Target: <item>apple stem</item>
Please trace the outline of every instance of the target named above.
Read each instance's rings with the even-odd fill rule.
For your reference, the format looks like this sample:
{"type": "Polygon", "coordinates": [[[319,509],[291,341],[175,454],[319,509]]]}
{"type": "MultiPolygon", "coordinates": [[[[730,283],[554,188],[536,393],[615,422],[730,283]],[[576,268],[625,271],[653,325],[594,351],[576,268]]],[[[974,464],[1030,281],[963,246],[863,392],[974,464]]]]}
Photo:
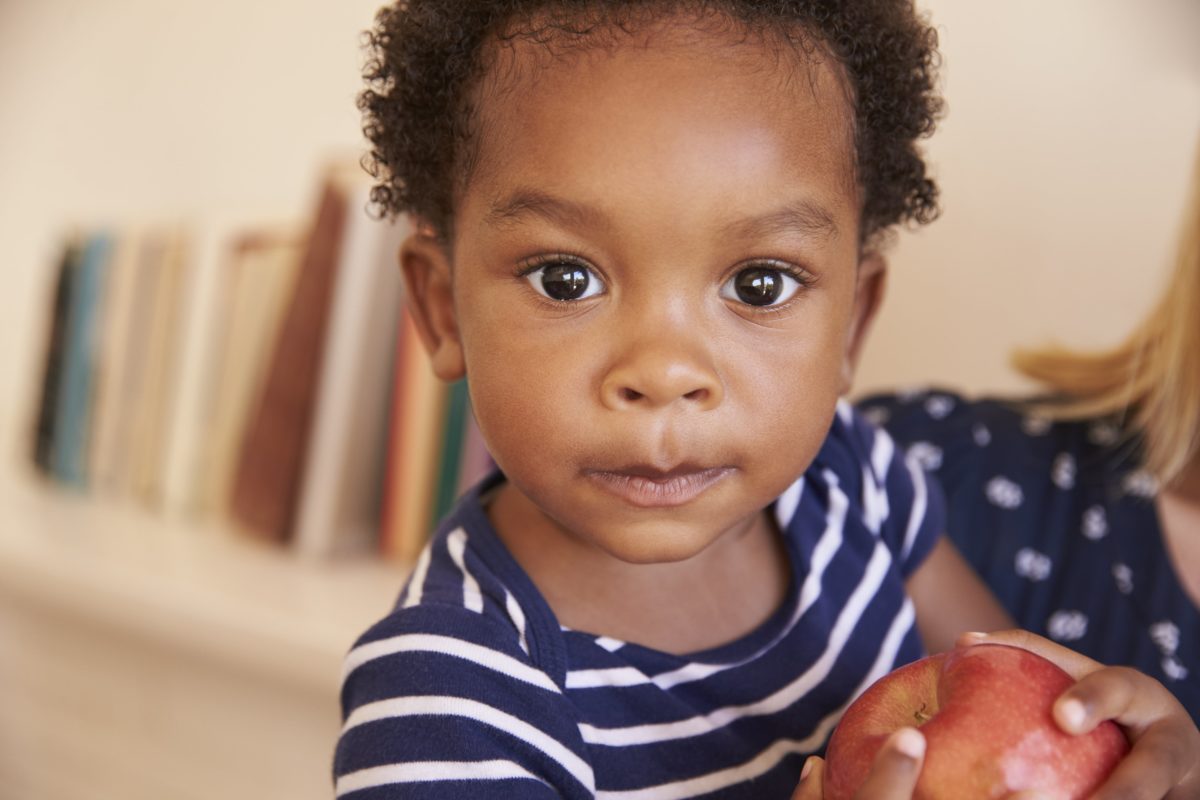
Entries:
{"type": "Polygon", "coordinates": [[[926,713],[927,704],[923,703],[919,709],[915,711],[914,716],[917,722],[918,726],[923,724],[932,718],[932,715],[926,713]]]}

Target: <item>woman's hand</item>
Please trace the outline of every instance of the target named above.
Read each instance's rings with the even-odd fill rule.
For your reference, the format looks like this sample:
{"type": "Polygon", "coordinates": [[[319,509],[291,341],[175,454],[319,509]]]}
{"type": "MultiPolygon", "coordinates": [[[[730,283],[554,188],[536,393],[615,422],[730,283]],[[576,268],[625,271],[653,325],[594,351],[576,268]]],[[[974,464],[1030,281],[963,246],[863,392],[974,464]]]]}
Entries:
{"type": "Polygon", "coordinates": [[[967,646],[982,643],[1005,644],[1029,650],[1050,660],[1076,679],[1077,683],[1060,696],[1052,711],[1061,729],[1070,734],[1086,734],[1104,720],[1110,719],[1121,725],[1133,748],[1091,800],[1193,800],[1200,797],[1200,733],[1182,705],[1161,683],[1142,673],[1127,667],[1108,667],[1044,638],[1021,629],[989,634],[963,634],[958,643],[967,646]]]}

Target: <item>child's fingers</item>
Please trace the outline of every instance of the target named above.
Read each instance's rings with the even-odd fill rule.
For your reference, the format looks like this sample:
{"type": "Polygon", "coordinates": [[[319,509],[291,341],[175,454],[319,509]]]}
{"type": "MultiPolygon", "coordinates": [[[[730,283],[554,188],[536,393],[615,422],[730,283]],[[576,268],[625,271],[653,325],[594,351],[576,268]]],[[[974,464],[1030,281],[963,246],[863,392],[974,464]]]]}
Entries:
{"type": "Polygon", "coordinates": [[[1105,667],[1090,673],[1081,678],[1056,701],[1054,708],[1055,719],[1064,731],[1075,734],[1083,734],[1095,728],[1101,721],[1111,719],[1127,727],[1135,734],[1154,721],[1170,713],[1170,695],[1160,684],[1135,670],[1124,667],[1105,667]]]}
{"type": "Polygon", "coordinates": [[[1061,727],[1069,733],[1085,733],[1105,719],[1112,719],[1124,726],[1134,745],[1130,754],[1119,764],[1099,792],[1094,796],[1096,800],[1157,800],[1164,797],[1199,797],[1195,787],[1189,791],[1180,785],[1188,776],[1199,781],[1200,733],[1177,699],[1159,682],[1133,669],[1122,667],[1105,667],[1090,673],[1082,678],[1056,701],[1054,714],[1061,727]]]}
{"type": "Polygon", "coordinates": [[[1094,794],[1092,800],[1158,800],[1162,798],[1195,799],[1199,787],[1189,779],[1190,788],[1183,785],[1186,776],[1196,771],[1195,754],[1200,744],[1196,739],[1196,726],[1171,725],[1165,721],[1151,727],[1138,739],[1136,747],[1116,768],[1098,792],[1094,794]]]}
{"type": "Polygon", "coordinates": [[[977,644],[1000,644],[1012,646],[1031,651],[1053,662],[1077,680],[1094,671],[1101,668],[1102,664],[1045,638],[1024,630],[1016,629],[990,633],[964,633],[958,640],[959,646],[971,646],[977,644]]]}
{"type": "Polygon", "coordinates": [[[984,643],[1007,644],[1029,650],[1049,659],[1073,676],[1077,681],[1055,702],[1054,717],[1065,732],[1079,734],[1092,730],[1103,720],[1110,719],[1122,725],[1133,746],[1131,752],[1118,766],[1094,798],[1098,800],[1146,800],[1200,798],[1200,732],[1180,703],[1161,683],[1138,671],[1123,667],[1107,667],[1046,639],[1024,631],[1005,631],[997,634],[964,634],[958,643],[964,647],[984,643]]]}
{"type": "Polygon", "coordinates": [[[812,756],[805,762],[799,783],[790,800],[822,800],[823,794],[823,778],[824,762],[820,757],[812,756]]]}
{"type": "Polygon", "coordinates": [[[925,738],[914,728],[902,728],[891,735],[876,756],[868,777],[855,796],[856,800],[910,800],[922,767],[925,748],[925,738]]]}

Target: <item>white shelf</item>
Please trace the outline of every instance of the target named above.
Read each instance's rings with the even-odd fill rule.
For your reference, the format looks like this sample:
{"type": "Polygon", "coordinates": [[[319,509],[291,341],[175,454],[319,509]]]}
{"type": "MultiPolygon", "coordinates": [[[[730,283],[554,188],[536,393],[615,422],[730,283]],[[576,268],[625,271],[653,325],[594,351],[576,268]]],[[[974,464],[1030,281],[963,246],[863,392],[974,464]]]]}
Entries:
{"type": "Polygon", "coordinates": [[[73,493],[28,475],[12,477],[0,472],[0,682],[7,688],[0,718],[0,794],[56,800],[120,797],[129,800],[287,797],[293,800],[321,800],[331,796],[330,764],[339,729],[338,694],[342,658],[356,636],[389,609],[403,581],[405,568],[373,558],[328,562],[303,560],[284,549],[259,543],[218,527],[167,521],[142,510],[73,493]]]}
{"type": "Polygon", "coordinates": [[[167,521],[136,508],[90,498],[25,476],[0,481],[0,592],[22,605],[31,604],[97,625],[109,626],[207,657],[225,660],[238,669],[258,671],[268,677],[326,691],[337,686],[342,658],[358,634],[389,610],[406,574],[402,567],[369,557],[329,562],[306,561],[281,548],[253,541],[218,527],[167,521]]]}

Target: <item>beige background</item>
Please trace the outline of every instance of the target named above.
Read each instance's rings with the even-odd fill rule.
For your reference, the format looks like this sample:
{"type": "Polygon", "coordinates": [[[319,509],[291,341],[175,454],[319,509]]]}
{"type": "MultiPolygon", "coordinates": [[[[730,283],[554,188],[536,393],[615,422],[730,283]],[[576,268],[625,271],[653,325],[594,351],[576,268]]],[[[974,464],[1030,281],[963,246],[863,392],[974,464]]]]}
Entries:
{"type": "MultiPolygon", "coordinates": [[[[301,800],[329,796],[329,752],[337,731],[337,669],[351,637],[390,604],[402,575],[377,561],[355,565],[305,564],[239,539],[7,480],[25,454],[58,240],[68,227],[186,221],[198,231],[201,264],[214,264],[217,249],[232,226],[300,219],[310,207],[321,162],[358,149],[359,32],[370,22],[375,0],[0,0],[0,478],[0,646],[0,760],[0,781],[20,796],[62,800],[289,796],[301,800]]],[[[1018,388],[1004,364],[1009,348],[1054,338],[1084,346],[1112,343],[1150,306],[1165,271],[1200,123],[1200,6],[1199,0],[926,0],[942,33],[948,116],[929,153],[944,190],[945,217],[928,229],[896,240],[891,293],[860,372],[859,389],[935,381],[978,391],[1018,388]]]]}
{"type": "Polygon", "coordinates": [[[1057,341],[1079,347],[1099,346],[1117,342],[1154,301],[1173,247],[1193,157],[1200,139],[1200,3],[1195,0],[1009,0],[1000,4],[965,0],[927,0],[941,34],[948,115],[928,146],[943,192],[944,217],[920,233],[902,238],[894,250],[891,292],[859,373],[858,390],[937,380],[973,390],[1015,391],[1023,385],[1005,366],[1012,347],[1057,341]]]}
{"type": "MultiPolygon", "coordinates": [[[[901,236],[893,249],[891,293],[860,372],[859,390],[934,380],[979,391],[1018,387],[1004,363],[1011,347],[1056,338],[1078,346],[1113,342],[1152,301],[1170,250],[1200,122],[1200,5],[1196,0],[1009,0],[1004,3],[926,0],[941,33],[948,115],[928,149],[943,188],[945,216],[926,231],[901,236]]],[[[200,228],[203,259],[232,223],[296,219],[308,209],[318,163],[331,152],[357,152],[358,34],[369,22],[376,0],[107,0],[9,0],[0,3],[0,259],[6,278],[0,306],[0,454],[23,452],[56,240],[67,225],[187,220],[200,228]]]]}

